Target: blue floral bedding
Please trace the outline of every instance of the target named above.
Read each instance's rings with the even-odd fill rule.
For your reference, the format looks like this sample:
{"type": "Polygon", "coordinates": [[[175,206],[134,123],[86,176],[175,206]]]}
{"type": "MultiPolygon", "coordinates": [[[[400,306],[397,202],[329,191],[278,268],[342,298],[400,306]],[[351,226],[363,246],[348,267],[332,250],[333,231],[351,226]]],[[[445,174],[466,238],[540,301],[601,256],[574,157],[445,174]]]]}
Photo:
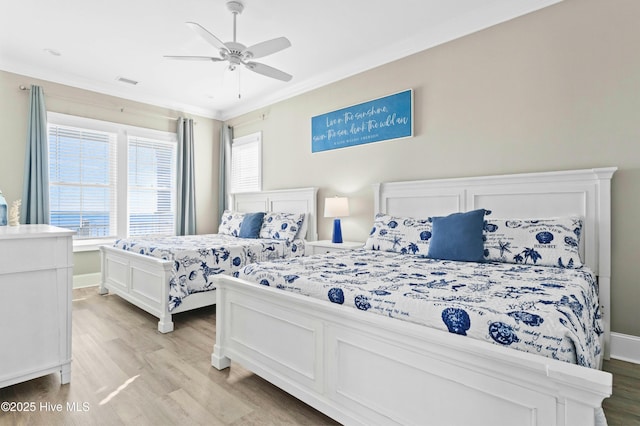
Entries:
{"type": "Polygon", "coordinates": [[[321,255],[247,265],[233,275],[242,279],[378,314],[413,322],[453,333],[584,366],[597,368],[601,350],[599,336],[602,332],[595,275],[588,268],[572,269],[517,264],[444,261],[403,254],[362,249],[350,252],[329,253],[321,255]]]}
{"type": "Polygon", "coordinates": [[[116,240],[114,247],[129,251],[162,259],[174,261],[173,272],[170,282],[169,301],[169,308],[170,312],[182,303],[182,299],[193,293],[207,291],[215,289],[211,276],[222,273],[230,275],[250,263],[304,255],[305,245],[303,240],[252,239],[242,238],[219,234],[209,234],[205,235],[133,238],[116,240]]]}

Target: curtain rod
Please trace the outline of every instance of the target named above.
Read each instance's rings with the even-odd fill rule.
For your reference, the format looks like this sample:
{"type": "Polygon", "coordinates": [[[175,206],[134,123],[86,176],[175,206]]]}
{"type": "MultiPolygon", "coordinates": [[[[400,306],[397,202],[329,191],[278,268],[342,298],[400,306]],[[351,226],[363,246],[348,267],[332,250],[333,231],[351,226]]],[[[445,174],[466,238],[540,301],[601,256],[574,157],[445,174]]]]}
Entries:
{"type": "MultiPolygon", "coordinates": [[[[57,95],[51,95],[51,97],[63,100],[75,102],[110,110],[117,110],[124,113],[127,108],[120,106],[121,107],[114,106],[112,107],[94,103],[87,102],[79,99],[73,98],[57,95]]],[[[132,111],[126,111],[130,114],[145,116],[155,118],[162,118],[170,120],[178,120],[178,117],[169,116],[142,111],[136,111],[135,109],[132,111]]],[[[19,85],[18,88],[22,91],[29,91],[31,88],[24,85],[19,85]]],[[[198,122],[194,120],[194,126],[198,122]]]]}
{"type": "Polygon", "coordinates": [[[258,117],[242,122],[235,124],[232,125],[233,128],[240,127],[247,125],[252,124],[259,121],[264,121],[268,118],[268,114],[267,113],[263,113],[258,116],[258,117]]]}

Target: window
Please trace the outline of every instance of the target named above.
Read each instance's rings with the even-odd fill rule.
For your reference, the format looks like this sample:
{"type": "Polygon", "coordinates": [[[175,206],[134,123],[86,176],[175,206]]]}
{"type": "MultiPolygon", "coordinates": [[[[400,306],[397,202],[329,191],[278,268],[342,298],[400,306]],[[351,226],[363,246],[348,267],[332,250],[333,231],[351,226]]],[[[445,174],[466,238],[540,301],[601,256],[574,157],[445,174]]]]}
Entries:
{"type": "Polygon", "coordinates": [[[175,134],[53,113],[48,113],[48,122],[50,186],[50,224],[76,230],[75,242],[146,234],[173,235],[175,231],[176,161],[177,140],[175,134]]]}
{"type": "Polygon", "coordinates": [[[117,235],[115,211],[116,203],[116,184],[115,165],[117,134],[95,130],[49,124],[48,129],[49,152],[50,208],[50,224],[57,226],[72,229],[77,232],[76,238],[101,238],[117,235]]]}
{"type": "Polygon", "coordinates": [[[231,149],[231,169],[230,174],[231,176],[230,193],[261,191],[262,187],[261,152],[261,132],[233,139],[231,149]]]}
{"type": "Polygon", "coordinates": [[[131,136],[128,140],[128,204],[129,208],[128,221],[128,235],[162,234],[171,236],[175,231],[175,196],[176,144],[131,136]]]}

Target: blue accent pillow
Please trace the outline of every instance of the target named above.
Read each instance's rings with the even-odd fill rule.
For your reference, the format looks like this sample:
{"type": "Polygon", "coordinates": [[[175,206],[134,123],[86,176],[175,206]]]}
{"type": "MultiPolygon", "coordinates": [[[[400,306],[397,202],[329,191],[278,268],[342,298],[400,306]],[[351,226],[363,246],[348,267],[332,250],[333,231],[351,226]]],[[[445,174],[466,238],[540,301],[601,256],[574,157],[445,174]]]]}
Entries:
{"type": "Polygon", "coordinates": [[[443,217],[432,217],[433,233],[429,247],[428,257],[438,259],[460,261],[482,262],[484,259],[484,247],[483,234],[485,209],[479,209],[463,213],[456,213],[443,217]]]}
{"type": "Polygon", "coordinates": [[[263,219],[265,214],[264,212],[258,212],[254,213],[249,213],[245,214],[244,218],[241,225],[239,235],[240,238],[258,238],[262,224],[263,219]]]}

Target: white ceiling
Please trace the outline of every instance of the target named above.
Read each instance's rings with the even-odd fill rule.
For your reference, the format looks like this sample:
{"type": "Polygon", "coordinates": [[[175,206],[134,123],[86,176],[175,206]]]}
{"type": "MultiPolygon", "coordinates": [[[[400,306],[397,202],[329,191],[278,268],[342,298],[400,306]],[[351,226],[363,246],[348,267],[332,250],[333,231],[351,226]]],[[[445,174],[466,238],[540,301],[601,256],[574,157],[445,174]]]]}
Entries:
{"type": "Polygon", "coordinates": [[[0,0],[0,69],[7,71],[194,114],[224,120],[267,105],[550,5],[562,0],[270,0],[242,0],[246,9],[237,19],[237,41],[247,46],[285,35],[291,42],[293,47],[256,60],[294,75],[290,83],[271,79],[242,68],[239,75],[225,70],[225,63],[174,61],[166,59],[162,55],[196,55],[217,56],[217,51],[184,24],[188,21],[196,21],[224,42],[233,39],[233,19],[224,0],[0,0]],[[117,81],[117,76],[140,81],[134,86],[117,81]],[[50,55],[46,49],[57,51],[61,56],[50,55]]]}

